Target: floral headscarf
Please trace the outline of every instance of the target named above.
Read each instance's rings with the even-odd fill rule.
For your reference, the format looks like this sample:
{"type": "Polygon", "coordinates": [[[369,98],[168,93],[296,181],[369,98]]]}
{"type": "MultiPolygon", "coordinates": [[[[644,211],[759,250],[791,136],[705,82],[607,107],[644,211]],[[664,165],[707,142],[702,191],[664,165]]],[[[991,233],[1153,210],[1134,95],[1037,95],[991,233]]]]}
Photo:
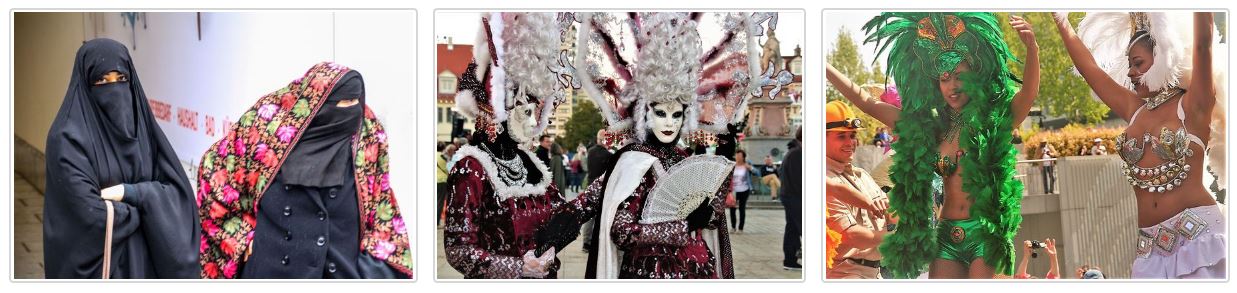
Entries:
{"type": "MultiPolygon", "coordinates": [[[[238,268],[248,259],[256,225],[257,204],[305,129],[338,81],[350,68],[324,61],[314,66],[301,78],[292,81],[289,85],[262,97],[228,131],[225,137],[211,146],[203,156],[199,170],[197,195],[202,231],[200,254],[203,278],[235,278],[238,268]]],[[[386,133],[372,111],[367,106],[362,125],[354,139],[355,176],[361,215],[361,250],[406,275],[412,276],[412,252],[406,227],[390,185],[386,133]]]]}

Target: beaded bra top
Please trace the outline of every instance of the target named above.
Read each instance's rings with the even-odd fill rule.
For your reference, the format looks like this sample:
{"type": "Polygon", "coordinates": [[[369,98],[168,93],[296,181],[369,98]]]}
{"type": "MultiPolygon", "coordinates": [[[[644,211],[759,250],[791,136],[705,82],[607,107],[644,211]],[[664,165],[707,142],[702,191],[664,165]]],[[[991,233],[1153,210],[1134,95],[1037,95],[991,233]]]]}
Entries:
{"type": "MultiPolygon", "coordinates": [[[[1177,111],[1178,120],[1183,124],[1178,130],[1171,130],[1163,126],[1158,137],[1149,132],[1144,132],[1141,138],[1130,138],[1123,132],[1116,139],[1118,153],[1124,162],[1123,174],[1127,177],[1127,181],[1136,188],[1158,193],[1169,191],[1181,186],[1192,166],[1186,162],[1186,158],[1191,157],[1195,154],[1189,147],[1190,142],[1197,144],[1206,151],[1206,147],[1200,138],[1186,130],[1184,118],[1185,114],[1179,99],[1177,111]],[[1136,165],[1143,157],[1150,142],[1152,152],[1164,162],[1154,166],[1144,167],[1136,165]]],[[[1142,109],[1149,105],[1143,104],[1133,115],[1130,120],[1131,126],[1142,109]]]]}
{"type": "Polygon", "coordinates": [[[938,154],[937,159],[934,165],[934,170],[940,177],[945,178],[954,174],[958,167],[962,156],[965,154],[962,150],[957,150],[952,156],[945,154],[938,154]]]}

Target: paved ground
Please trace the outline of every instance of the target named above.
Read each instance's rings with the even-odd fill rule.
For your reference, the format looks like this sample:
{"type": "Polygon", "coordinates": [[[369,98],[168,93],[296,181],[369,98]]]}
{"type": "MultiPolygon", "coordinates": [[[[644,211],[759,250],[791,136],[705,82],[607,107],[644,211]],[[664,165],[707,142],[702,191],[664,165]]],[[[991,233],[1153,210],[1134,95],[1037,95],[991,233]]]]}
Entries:
{"type": "Polygon", "coordinates": [[[14,277],[18,279],[44,278],[42,221],[43,217],[43,194],[21,176],[14,174],[14,189],[16,197],[14,203],[14,271],[14,277]]]}
{"type": "MultiPolygon", "coordinates": [[[[732,234],[731,238],[736,279],[802,279],[801,271],[788,271],[783,269],[781,264],[782,256],[781,248],[784,226],[784,212],[780,209],[748,209],[745,231],[741,234],[732,234]]],[[[559,278],[572,279],[583,278],[587,258],[587,254],[582,250],[582,241],[578,240],[571,243],[559,256],[562,261],[559,278]]],[[[434,247],[437,255],[437,273],[439,279],[457,279],[463,277],[447,263],[442,247],[442,230],[438,229],[436,243],[420,247],[434,247]]]]}
{"type": "MultiPolygon", "coordinates": [[[[784,226],[784,218],[782,209],[749,209],[744,233],[731,235],[735,265],[736,277],[742,279],[801,279],[801,271],[784,271],[781,266],[781,256],[782,233],[784,226]]],[[[14,260],[15,277],[19,279],[44,278],[42,230],[43,195],[21,176],[15,174],[14,185],[16,196],[14,211],[14,260]]],[[[575,241],[560,255],[563,265],[560,274],[560,278],[583,278],[584,270],[587,254],[582,251],[582,241],[575,241]]],[[[441,248],[442,231],[438,229],[437,238],[434,243],[418,245],[422,249],[437,249],[437,276],[443,279],[458,278],[462,277],[446,261],[441,248]]]]}

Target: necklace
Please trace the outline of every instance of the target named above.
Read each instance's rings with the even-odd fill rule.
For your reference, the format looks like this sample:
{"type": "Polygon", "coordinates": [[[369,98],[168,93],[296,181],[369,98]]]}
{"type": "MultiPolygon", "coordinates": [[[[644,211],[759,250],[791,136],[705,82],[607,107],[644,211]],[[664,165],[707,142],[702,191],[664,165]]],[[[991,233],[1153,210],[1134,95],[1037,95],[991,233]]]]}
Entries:
{"type": "MultiPolygon", "coordinates": [[[[935,163],[935,171],[943,178],[951,176],[956,171],[963,153],[960,149],[952,156],[942,154],[938,154],[938,158],[935,163]]],[[[956,111],[952,109],[946,109],[949,118],[947,131],[942,135],[942,144],[955,142],[959,139],[961,124],[959,120],[960,115],[960,111],[956,111]]]]}
{"type": "Polygon", "coordinates": [[[524,165],[523,161],[517,154],[508,159],[502,158],[490,150],[486,144],[481,144],[482,150],[489,154],[497,166],[499,179],[507,186],[522,186],[526,184],[528,172],[524,165]]]}
{"type": "Polygon", "coordinates": [[[959,138],[960,134],[961,123],[959,123],[960,111],[956,111],[951,109],[946,110],[949,116],[948,127],[942,138],[942,142],[954,142],[959,138]]]}
{"type": "Polygon", "coordinates": [[[1185,92],[1185,90],[1179,87],[1172,87],[1174,88],[1165,89],[1160,91],[1153,96],[1144,99],[1146,106],[1149,110],[1157,107],[1173,97],[1181,94],[1185,92]]]}

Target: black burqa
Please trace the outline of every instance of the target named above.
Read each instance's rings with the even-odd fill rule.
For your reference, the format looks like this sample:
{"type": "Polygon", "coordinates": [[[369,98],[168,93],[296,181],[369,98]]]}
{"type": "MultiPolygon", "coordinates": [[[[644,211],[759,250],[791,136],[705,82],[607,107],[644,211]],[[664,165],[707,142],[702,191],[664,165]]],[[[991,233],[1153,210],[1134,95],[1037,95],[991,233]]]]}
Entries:
{"type": "Polygon", "coordinates": [[[199,225],[194,194],[179,160],[155,120],[126,47],[111,39],[96,39],[84,43],[77,53],[67,92],[49,133],[46,148],[46,165],[47,179],[43,223],[46,278],[101,278],[106,209],[100,194],[102,189],[123,184],[124,196],[122,202],[116,202],[111,261],[111,278],[199,278],[199,225]],[[125,75],[128,80],[100,85],[93,84],[112,70],[125,75]]]}
{"type": "Polygon", "coordinates": [[[280,176],[284,183],[310,187],[326,187],[342,185],[345,180],[355,180],[350,163],[353,142],[352,138],[357,134],[364,116],[365,100],[363,79],[357,71],[349,71],[338,81],[336,86],[302,134],[280,169],[280,176]],[[356,104],[346,107],[336,106],[340,101],[356,99],[356,104]]]}

